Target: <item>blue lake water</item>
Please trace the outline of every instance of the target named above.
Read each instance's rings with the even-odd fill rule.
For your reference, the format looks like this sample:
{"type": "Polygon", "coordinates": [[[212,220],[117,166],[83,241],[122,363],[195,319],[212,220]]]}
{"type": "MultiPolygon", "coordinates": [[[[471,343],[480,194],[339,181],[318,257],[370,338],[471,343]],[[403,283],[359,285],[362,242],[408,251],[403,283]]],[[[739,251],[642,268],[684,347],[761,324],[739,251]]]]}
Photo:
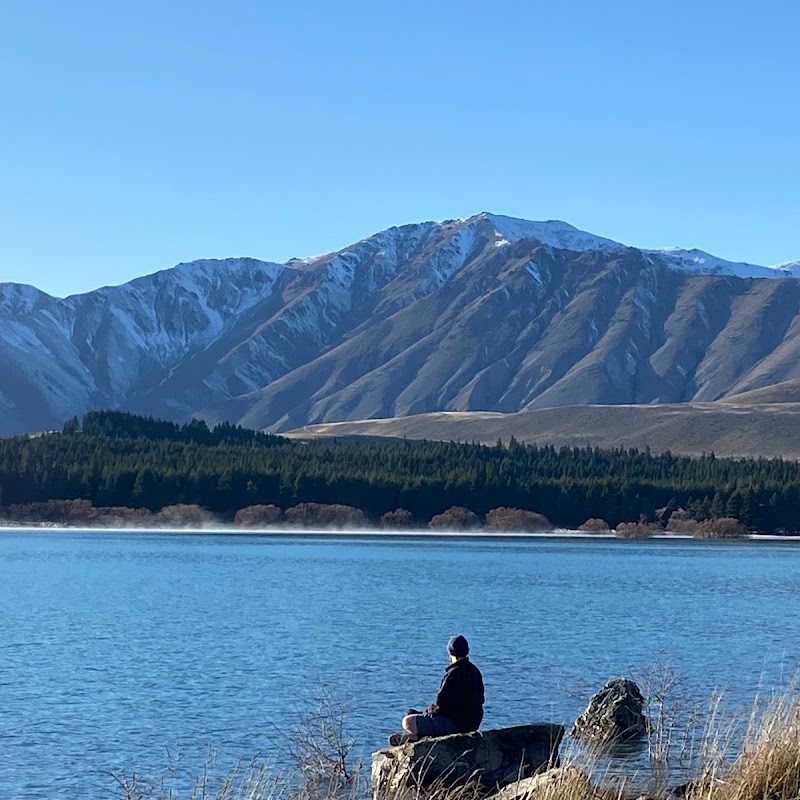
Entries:
{"type": "Polygon", "coordinates": [[[488,689],[484,728],[544,720],[571,722],[586,704],[586,695],[615,675],[643,677],[660,661],[682,676],[682,692],[700,699],[722,689],[732,704],[749,704],[758,692],[789,681],[800,662],[800,543],[522,539],[217,535],[42,531],[6,531],[0,539],[0,798],[105,798],[113,796],[112,770],[157,774],[176,758],[191,772],[212,752],[223,767],[259,753],[280,760],[280,737],[322,683],[335,697],[348,698],[349,722],[360,752],[380,748],[408,706],[425,706],[434,698],[446,661],[444,645],[452,633],[466,634],[488,689]]]}

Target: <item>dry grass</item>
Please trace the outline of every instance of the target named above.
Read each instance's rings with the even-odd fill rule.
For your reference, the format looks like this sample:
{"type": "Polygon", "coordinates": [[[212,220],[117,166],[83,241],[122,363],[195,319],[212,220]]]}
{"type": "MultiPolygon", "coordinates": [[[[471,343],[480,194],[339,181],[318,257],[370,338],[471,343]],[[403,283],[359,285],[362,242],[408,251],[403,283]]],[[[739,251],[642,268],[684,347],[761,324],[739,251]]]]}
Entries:
{"type": "Polygon", "coordinates": [[[706,760],[704,773],[691,795],[692,800],[796,800],[800,795],[800,697],[794,689],[773,699],[762,708],[756,707],[750,719],[744,742],[732,763],[725,751],[724,736],[720,740],[723,746],[706,760]]]}
{"type": "Polygon", "coordinates": [[[633,447],[642,450],[649,446],[654,453],[668,452],[696,456],[713,451],[718,456],[800,458],[800,403],[777,405],[736,405],[716,403],[657,405],[565,406],[504,414],[490,412],[432,413],[403,417],[312,425],[289,434],[294,438],[337,437],[361,436],[472,442],[492,445],[500,438],[507,442],[511,435],[521,442],[559,447],[633,447]]]}

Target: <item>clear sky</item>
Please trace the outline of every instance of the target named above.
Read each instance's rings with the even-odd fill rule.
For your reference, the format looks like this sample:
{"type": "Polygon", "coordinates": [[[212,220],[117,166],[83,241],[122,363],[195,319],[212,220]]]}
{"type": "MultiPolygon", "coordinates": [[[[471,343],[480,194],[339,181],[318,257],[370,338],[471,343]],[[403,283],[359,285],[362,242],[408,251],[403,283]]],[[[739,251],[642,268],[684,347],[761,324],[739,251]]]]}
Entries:
{"type": "Polygon", "coordinates": [[[8,0],[0,4],[0,281],[28,282],[56,295],[89,290],[197,258],[247,255],[277,261],[333,250],[395,224],[467,216],[484,210],[532,219],[561,219],[598,234],[637,246],[698,246],[724,258],[770,264],[800,258],[800,2],[796,0],[510,0],[506,1],[260,0],[8,0]]]}

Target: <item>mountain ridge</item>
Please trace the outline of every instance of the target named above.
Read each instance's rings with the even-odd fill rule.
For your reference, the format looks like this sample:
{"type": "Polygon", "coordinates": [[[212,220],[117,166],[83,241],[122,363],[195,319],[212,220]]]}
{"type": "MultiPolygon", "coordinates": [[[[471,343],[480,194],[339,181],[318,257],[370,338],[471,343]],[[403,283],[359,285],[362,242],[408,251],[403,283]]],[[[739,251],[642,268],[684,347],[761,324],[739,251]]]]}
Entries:
{"type": "Polygon", "coordinates": [[[418,223],[390,228],[335,252],[281,264],[249,258],[199,260],[90,292],[57,299],[24,284],[0,284],[0,433],[56,428],[67,418],[97,407],[120,408],[180,420],[196,415],[279,431],[318,421],[410,414],[435,410],[516,410],[577,402],[683,402],[714,399],[795,378],[800,285],[794,271],[727,262],[699,251],[637,250],[558,221],[532,222],[484,212],[467,219],[418,223]],[[751,280],[754,270],[771,280],[751,280]]]}
{"type": "Polygon", "coordinates": [[[721,258],[699,249],[674,246],[659,248],[645,248],[629,245],[582,230],[565,221],[556,219],[533,221],[487,211],[483,211],[466,218],[457,218],[439,221],[426,221],[391,227],[349,245],[311,257],[293,257],[283,262],[268,261],[250,256],[199,259],[183,262],[142,275],[121,283],[104,285],[88,291],[62,296],[52,295],[32,285],[13,281],[0,281],[0,292],[5,287],[17,287],[30,290],[55,300],[66,300],[87,295],[101,290],[121,287],[139,280],[192,265],[248,261],[285,266],[305,266],[330,258],[359,244],[405,228],[469,224],[481,219],[491,221],[500,237],[510,230],[515,241],[522,237],[520,232],[525,231],[525,238],[536,238],[546,244],[564,249],[582,250],[587,249],[636,249],[649,254],[665,256],[674,268],[681,269],[680,263],[693,263],[698,271],[704,270],[702,259],[708,260],[710,264],[771,271],[763,275],[759,274],[739,277],[800,277],[800,259],[788,261],[773,265],[758,265],[745,262],[736,262],[721,258]],[[548,237],[548,229],[555,235],[548,237]],[[561,236],[560,244],[554,239],[561,236]],[[674,261],[670,259],[670,255],[676,255],[674,261]]]}

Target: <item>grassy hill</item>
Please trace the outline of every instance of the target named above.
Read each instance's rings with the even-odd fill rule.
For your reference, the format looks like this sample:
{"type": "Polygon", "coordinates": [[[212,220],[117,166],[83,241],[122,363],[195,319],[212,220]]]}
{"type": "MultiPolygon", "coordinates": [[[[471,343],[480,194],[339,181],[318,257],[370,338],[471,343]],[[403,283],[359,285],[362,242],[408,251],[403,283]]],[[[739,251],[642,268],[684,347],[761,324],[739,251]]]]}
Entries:
{"type": "Polygon", "coordinates": [[[718,456],[743,457],[778,457],[800,460],[800,403],[745,404],[734,399],[722,403],[649,405],[590,405],[557,407],[510,414],[476,412],[432,413],[406,417],[313,425],[290,433],[293,438],[375,436],[491,443],[514,436],[517,440],[532,444],[551,444],[556,446],[631,447],[690,455],[714,452],[718,456]]]}

